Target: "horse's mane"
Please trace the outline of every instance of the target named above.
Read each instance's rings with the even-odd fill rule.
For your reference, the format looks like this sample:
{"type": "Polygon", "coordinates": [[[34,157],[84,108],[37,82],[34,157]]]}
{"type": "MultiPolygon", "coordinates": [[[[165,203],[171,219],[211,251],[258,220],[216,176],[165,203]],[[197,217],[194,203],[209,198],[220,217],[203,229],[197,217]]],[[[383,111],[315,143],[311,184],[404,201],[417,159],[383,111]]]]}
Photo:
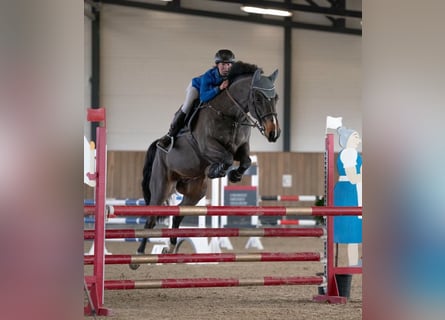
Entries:
{"type": "Polygon", "coordinates": [[[250,75],[254,74],[257,69],[260,69],[262,73],[262,70],[257,65],[243,62],[242,61],[238,61],[234,63],[233,64],[228,75],[228,79],[230,83],[231,82],[235,79],[240,76],[246,75],[250,75]]]}

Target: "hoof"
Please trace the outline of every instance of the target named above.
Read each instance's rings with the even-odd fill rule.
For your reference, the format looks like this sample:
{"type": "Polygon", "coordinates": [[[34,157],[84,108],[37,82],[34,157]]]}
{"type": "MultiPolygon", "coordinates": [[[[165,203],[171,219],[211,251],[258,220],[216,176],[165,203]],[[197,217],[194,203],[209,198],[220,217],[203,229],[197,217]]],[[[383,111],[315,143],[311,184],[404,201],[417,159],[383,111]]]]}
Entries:
{"type": "Polygon", "coordinates": [[[229,181],[232,182],[240,182],[242,178],[242,174],[238,173],[238,171],[236,170],[231,170],[228,174],[229,181]]]}
{"type": "MultiPolygon", "coordinates": [[[[130,269],[135,270],[137,270],[140,266],[140,264],[136,264],[133,263],[129,264],[130,269]]],[[[136,253],[137,255],[141,255],[145,253],[137,252],[136,253]]]]}
{"type": "Polygon", "coordinates": [[[226,174],[226,172],[221,165],[215,164],[209,168],[209,170],[207,176],[211,179],[224,177],[226,174]]]}
{"type": "Polygon", "coordinates": [[[135,270],[137,270],[140,266],[140,264],[129,264],[130,269],[135,270]]]}
{"type": "Polygon", "coordinates": [[[169,254],[176,253],[176,245],[171,244],[167,247],[164,247],[162,250],[162,254],[169,254]]]}
{"type": "Polygon", "coordinates": [[[221,173],[217,174],[208,174],[208,178],[210,179],[221,178],[225,176],[225,174],[224,173],[221,173]]]}

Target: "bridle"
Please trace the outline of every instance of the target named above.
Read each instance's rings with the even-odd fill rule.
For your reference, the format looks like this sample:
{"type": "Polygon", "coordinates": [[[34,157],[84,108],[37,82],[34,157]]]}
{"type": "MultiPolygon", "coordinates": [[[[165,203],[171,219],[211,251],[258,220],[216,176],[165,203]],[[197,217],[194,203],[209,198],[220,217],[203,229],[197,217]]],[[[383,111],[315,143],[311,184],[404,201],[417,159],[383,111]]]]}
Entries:
{"type": "Polygon", "coordinates": [[[244,116],[248,123],[241,123],[241,125],[254,127],[258,129],[263,136],[265,135],[265,128],[257,119],[263,120],[265,118],[271,115],[275,117],[277,116],[277,112],[270,112],[263,114],[258,114],[257,109],[254,102],[255,97],[255,93],[259,91],[266,100],[270,101],[275,98],[268,98],[268,97],[272,91],[274,96],[275,91],[275,87],[269,88],[263,88],[251,86],[249,90],[249,95],[248,106],[247,111],[240,105],[238,101],[233,97],[228,89],[225,90],[228,96],[232,101],[236,107],[237,107],[242,111],[244,116]],[[249,110],[255,110],[256,117],[252,116],[249,110]]]}

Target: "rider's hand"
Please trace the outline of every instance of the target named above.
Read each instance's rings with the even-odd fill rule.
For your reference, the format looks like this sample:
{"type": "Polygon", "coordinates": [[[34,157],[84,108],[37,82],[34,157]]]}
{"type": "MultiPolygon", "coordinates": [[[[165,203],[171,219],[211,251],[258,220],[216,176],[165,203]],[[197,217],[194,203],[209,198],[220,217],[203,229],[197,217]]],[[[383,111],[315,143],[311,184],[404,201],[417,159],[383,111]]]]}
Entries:
{"type": "Polygon", "coordinates": [[[221,91],[227,88],[229,84],[229,81],[228,80],[224,80],[219,87],[220,91],[221,91]]]}

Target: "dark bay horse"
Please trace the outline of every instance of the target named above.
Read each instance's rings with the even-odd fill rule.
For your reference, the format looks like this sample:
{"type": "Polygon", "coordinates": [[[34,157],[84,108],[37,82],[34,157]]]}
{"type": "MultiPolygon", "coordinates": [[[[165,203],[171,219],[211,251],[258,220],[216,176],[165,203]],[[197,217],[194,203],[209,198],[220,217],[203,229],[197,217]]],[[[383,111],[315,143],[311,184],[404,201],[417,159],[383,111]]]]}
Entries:
{"type": "MultiPolygon", "coordinates": [[[[209,102],[201,106],[197,116],[193,118],[187,131],[176,138],[172,149],[167,153],[157,149],[155,140],[147,150],[143,172],[142,188],[145,201],[147,205],[163,205],[176,190],[184,196],[179,205],[188,206],[196,205],[206,194],[208,178],[212,179],[222,177],[227,174],[230,182],[239,182],[245,172],[251,164],[249,141],[252,127],[257,127],[269,142],[274,142],[280,137],[280,130],[276,110],[277,95],[274,84],[279,70],[275,70],[270,76],[264,76],[262,70],[255,65],[241,62],[235,62],[229,74],[230,86],[209,102]],[[228,170],[233,164],[235,160],[240,163],[236,169],[228,170]]],[[[178,228],[184,216],[174,216],[172,228],[178,228]]],[[[156,221],[156,217],[152,217],[145,223],[145,228],[154,228],[156,221]]],[[[137,251],[138,254],[144,254],[147,240],[143,239],[137,251]]],[[[177,240],[171,237],[169,253],[174,252],[177,240]]],[[[131,268],[136,270],[139,265],[132,264],[131,268]]]]}

